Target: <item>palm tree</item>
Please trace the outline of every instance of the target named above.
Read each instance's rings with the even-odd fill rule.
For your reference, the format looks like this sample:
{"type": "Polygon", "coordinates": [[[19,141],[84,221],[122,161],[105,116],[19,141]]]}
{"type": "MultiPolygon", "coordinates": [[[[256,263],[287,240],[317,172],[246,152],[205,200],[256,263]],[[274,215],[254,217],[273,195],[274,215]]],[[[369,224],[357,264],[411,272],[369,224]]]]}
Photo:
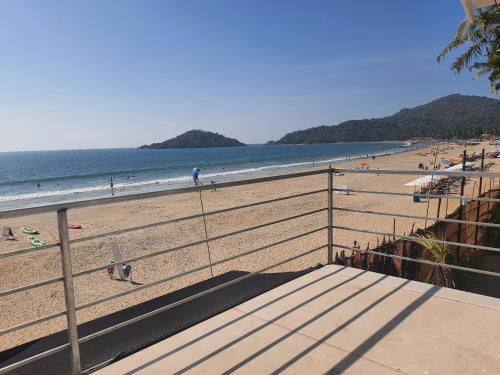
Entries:
{"type": "Polygon", "coordinates": [[[423,247],[428,252],[425,254],[425,259],[433,262],[442,264],[442,266],[433,266],[425,281],[438,285],[442,285],[446,287],[455,287],[454,281],[449,268],[445,266],[453,255],[449,250],[447,244],[433,242],[438,239],[437,236],[430,232],[414,235],[420,239],[413,241],[423,247]]]}
{"type": "Polygon", "coordinates": [[[498,91],[500,88],[500,43],[499,39],[500,31],[500,5],[494,5],[483,9],[479,9],[472,21],[464,21],[458,27],[454,38],[441,52],[436,58],[439,63],[448,53],[465,44],[467,45],[466,51],[455,60],[451,66],[451,70],[458,74],[465,68],[471,71],[476,71],[472,79],[476,79],[485,74],[489,74],[490,87],[491,91],[498,91]]]}

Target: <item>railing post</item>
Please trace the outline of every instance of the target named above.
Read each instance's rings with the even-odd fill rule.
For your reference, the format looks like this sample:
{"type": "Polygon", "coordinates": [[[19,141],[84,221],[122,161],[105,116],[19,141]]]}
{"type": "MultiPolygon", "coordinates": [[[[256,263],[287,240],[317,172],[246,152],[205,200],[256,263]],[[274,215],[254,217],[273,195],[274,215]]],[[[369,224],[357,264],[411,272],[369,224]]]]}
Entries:
{"type": "Polygon", "coordinates": [[[61,256],[65,299],[68,335],[70,346],[70,354],[72,373],[74,375],[81,375],[81,368],[79,346],[78,339],[74,289],[72,271],[70,246],[68,230],[67,213],[67,209],[59,209],[57,213],[58,228],[61,256]]]}
{"type": "Polygon", "coordinates": [[[333,223],[333,208],[332,210],[333,204],[333,171],[331,168],[328,172],[328,264],[333,264],[333,227],[332,229],[333,223]]]}

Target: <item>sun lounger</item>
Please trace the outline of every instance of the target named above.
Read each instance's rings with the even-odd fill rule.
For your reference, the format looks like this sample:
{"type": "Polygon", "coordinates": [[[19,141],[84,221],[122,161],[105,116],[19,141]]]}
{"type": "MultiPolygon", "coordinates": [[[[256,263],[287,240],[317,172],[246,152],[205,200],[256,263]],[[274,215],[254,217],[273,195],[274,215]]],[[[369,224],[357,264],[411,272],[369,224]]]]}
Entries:
{"type": "Polygon", "coordinates": [[[127,277],[124,273],[123,267],[124,265],[126,266],[123,261],[121,252],[117,243],[112,243],[111,246],[112,251],[114,259],[114,263],[113,265],[117,271],[119,276],[121,280],[125,281],[129,281],[127,277]]]}
{"type": "Polygon", "coordinates": [[[3,236],[5,240],[16,240],[14,236],[11,228],[9,227],[4,227],[3,230],[3,236]]]}
{"type": "Polygon", "coordinates": [[[337,186],[337,189],[339,189],[339,190],[335,190],[335,194],[345,195],[349,195],[350,194],[349,187],[346,185],[342,186],[337,186]]]}

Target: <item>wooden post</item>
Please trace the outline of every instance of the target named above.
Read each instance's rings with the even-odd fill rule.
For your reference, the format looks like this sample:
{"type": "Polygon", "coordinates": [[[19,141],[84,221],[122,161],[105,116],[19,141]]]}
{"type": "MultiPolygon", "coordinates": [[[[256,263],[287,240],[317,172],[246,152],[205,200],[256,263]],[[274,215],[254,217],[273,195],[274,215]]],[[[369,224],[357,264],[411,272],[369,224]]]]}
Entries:
{"type": "Polygon", "coordinates": [[[448,211],[449,197],[448,199],[450,192],[449,187],[450,185],[448,181],[447,188],[446,200],[445,211],[445,217],[447,217],[448,211]]]}
{"type": "MultiPolygon", "coordinates": [[[[489,179],[489,187],[488,198],[492,199],[491,198],[492,184],[491,176],[489,179]]],[[[489,213],[491,209],[490,205],[491,203],[489,200],[488,203],[488,211],[489,213]]]]}
{"type": "MultiPolygon", "coordinates": [[[[464,207],[463,203],[463,199],[466,180],[466,176],[463,176],[461,180],[460,201],[459,216],[459,220],[462,220],[463,210],[464,207]]],[[[461,238],[462,224],[460,223],[458,224],[457,239],[457,243],[461,243],[461,238]]],[[[466,150],[463,151],[463,156],[462,171],[465,171],[466,165],[466,150]]],[[[456,252],[456,256],[457,264],[459,263],[460,253],[460,246],[457,246],[456,252]]]]}
{"type": "MultiPolygon", "coordinates": [[[[480,219],[480,213],[481,203],[480,201],[476,201],[477,207],[476,216],[476,220],[474,221],[478,222],[480,219]]],[[[483,147],[481,155],[481,172],[485,171],[484,170],[484,166],[485,150],[483,147]]],[[[474,227],[475,233],[474,244],[477,244],[478,238],[478,236],[479,226],[475,225],[475,229],[474,227]]],[[[480,197],[482,193],[482,177],[479,178],[478,197],[480,197]]]]}
{"type": "Polygon", "coordinates": [[[393,244],[396,240],[396,218],[393,218],[393,244]]]}

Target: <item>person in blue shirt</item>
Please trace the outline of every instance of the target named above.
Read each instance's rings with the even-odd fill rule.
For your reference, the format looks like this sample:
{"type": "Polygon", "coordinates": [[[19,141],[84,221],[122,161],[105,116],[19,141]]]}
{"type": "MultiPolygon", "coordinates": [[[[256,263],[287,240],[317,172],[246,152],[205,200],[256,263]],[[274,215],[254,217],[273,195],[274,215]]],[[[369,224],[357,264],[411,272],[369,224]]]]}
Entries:
{"type": "Polygon", "coordinates": [[[194,167],[196,168],[193,168],[192,173],[193,180],[195,184],[195,186],[198,186],[200,182],[199,179],[199,175],[200,169],[198,167],[194,167]]]}

